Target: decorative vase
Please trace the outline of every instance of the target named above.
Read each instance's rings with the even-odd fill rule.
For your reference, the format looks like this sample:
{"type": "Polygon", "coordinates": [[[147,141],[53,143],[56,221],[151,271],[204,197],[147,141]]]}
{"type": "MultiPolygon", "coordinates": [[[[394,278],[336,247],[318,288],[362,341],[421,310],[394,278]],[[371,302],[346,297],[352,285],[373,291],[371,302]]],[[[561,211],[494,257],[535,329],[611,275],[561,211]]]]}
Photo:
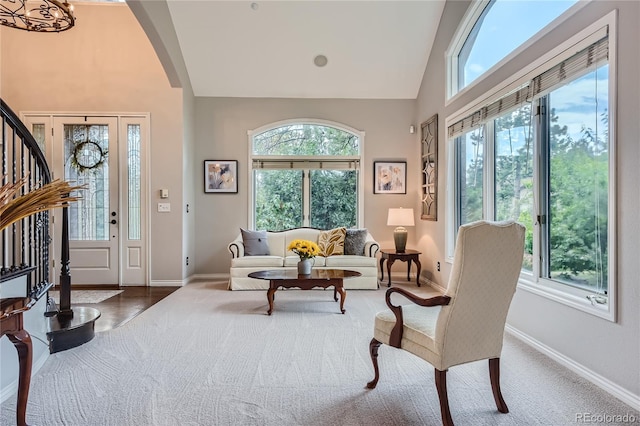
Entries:
{"type": "Polygon", "coordinates": [[[300,275],[307,275],[311,274],[311,270],[314,263],[314,259],[312,258],[308,258],[306,259],[300,260],[297,265],[298,273],[300,275]]]}

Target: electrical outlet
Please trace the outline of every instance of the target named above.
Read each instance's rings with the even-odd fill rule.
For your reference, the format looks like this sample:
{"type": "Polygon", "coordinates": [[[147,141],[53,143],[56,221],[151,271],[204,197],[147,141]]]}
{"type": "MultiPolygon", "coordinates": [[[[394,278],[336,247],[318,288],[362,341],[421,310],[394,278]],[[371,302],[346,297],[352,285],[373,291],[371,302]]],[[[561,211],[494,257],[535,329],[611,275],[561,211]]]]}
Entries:
{"type": "Polygon", "coordinates": [[[186,260],[186,266],[190,265],[189,264],[189,258],[187,255],[186,260]]]}
{"type": "Polygon", "coordinates": [[[441,270],[441,266],[439,260],[437,263],[437,271],[440,271],[441,270]]]}

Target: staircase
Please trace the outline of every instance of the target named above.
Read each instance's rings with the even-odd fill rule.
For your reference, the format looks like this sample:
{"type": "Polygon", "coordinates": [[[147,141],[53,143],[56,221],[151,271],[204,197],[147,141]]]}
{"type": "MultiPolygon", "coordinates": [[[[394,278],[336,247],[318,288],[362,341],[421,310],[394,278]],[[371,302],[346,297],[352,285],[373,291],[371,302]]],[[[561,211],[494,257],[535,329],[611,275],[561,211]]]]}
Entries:
{"type": "MultiPolygon", "coordinates": [[[[3,298],[12,297],[29,298],[26,309],[34,305],[44,297],[47,303],[47,309],[43,321],[46,325],[50,354],[78,346],[91,340],[94,336],[94,324],[101,314],[96,308],[71,306],[71,280],[69,265],[68,209],[63,207],[62,216],[60,294],[60,303],[57,307],[52,298],[47,297],[48,291],[53,285],[50,275],[50,211],[44,211],[28,217],[2,231],[0,237],[2,250],[0,262],[0,284],[3,298]]],[[[2,119],[2,184],[12,183],[26,177],[25,193],[51,181],[51,174],[42,150],[30,132],[4,101],[0,98],[0,112],[2,119]]]]}

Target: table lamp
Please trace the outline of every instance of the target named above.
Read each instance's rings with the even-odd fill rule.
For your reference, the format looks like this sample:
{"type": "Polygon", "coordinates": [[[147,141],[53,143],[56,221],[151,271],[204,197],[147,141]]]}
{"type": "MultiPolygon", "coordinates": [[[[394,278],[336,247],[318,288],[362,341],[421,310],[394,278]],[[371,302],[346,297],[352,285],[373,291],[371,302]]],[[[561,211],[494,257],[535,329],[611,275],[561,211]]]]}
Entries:
{"type": "Polygon", "coordinates": [[[387,226],[396,226],[394,233],[394,239],[396,252],[404,252],[405,250],[407,238],[407,230],[404,226],[414,226],[414,213],[412,208],[407,209],[401,208],[389,208],[388,215],[387,226]]]}

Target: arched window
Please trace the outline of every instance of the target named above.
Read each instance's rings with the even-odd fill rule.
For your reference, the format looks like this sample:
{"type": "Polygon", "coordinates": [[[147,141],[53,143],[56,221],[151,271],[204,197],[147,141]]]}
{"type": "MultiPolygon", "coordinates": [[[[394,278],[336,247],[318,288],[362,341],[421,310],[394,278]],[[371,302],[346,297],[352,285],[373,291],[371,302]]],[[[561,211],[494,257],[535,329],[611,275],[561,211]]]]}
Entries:
{"type": "Polygon", "coordinates": [[[362,133],[334,123],[314,122],[307,120],[274,124],[250,133],[252,176],[252,210],[251,221],[254,228],[275,231],[304,226],[309,226],[321,229],[329,229],[340,226],[355,227],[361,223],[360,168],[362,133]]]}
{"type": "Polygon", "coordinates": [[[459,32],[454,39],[449,57],[450,73],[450,97],[465,88],[525,43],[546,26],[577,2],[579,0],[537,1],[487,0],[477,2],[471,7],[459,32]]]}

